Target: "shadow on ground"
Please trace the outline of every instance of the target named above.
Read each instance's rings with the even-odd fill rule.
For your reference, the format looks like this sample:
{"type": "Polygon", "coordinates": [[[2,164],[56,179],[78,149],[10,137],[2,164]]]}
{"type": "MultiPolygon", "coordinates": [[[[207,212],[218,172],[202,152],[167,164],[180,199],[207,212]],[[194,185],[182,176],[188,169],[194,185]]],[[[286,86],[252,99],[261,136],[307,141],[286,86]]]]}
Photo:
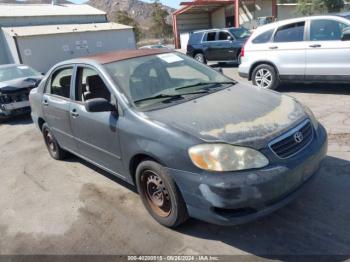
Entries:
{"type": "Polygon", "coordinates": [[[350,84],[325,84],[327,83],[318,84],[312,83],[314,84],[292,83],[281,83],[280,87],[275,91],[284,92],[296,92],[300,93],[321,94],[327,94],[346,95],[350,95],[350,84]]]}
{"type": "Polygon", "coordinates": [[[328,156],[325,160],[317,178],[310,184],[299,198],[287,206],[267,217],[261,219],[255,222],[244,225],[228,227],[218,226],[195,220],[191,220],[179,229],[180,232],[199,238],[217,240],[249,253],[259,256],[266,257],[272,256],[284,260],[286,259],[285,255],[331,255],[339,255],[350,256],[350,199],[348,196],[350,185],[350,161],[340,159],[328,156]]]}
{"type": "Polygon", "coordinates": [[[29,114],[27,115],[21,115],[12,117],[5,119],[0,119],[0,125],[25,125],[32,124],[33,122],[30,115],[29,114]]]}

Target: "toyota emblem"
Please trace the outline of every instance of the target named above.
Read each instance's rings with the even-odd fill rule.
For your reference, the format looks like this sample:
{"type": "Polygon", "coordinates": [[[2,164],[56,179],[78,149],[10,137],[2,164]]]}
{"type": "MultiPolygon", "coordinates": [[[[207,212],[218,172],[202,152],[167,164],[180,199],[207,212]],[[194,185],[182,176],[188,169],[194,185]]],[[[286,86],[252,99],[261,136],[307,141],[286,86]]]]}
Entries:
{"type": "Polygon", "coordinates": [[[296,143],[301,143],[303,140],[303,134],[299,131],[294,134],[294,139],[296,143]]]}

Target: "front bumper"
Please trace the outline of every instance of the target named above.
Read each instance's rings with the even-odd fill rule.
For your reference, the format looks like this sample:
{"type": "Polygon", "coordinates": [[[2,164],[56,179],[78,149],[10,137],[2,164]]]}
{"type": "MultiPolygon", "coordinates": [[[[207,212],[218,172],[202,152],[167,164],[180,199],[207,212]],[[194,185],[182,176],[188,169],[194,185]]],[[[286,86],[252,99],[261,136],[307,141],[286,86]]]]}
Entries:
{"type": "Polygon", "coordinates": [[[27,114],[31,112],[29,101],[20,101],[22,102],[18,102],[6,104],[0,104],[0,118],[7,118],[13,116],[27,114]]]}
{"type": "Polygon", "coordinates": [[[272,163],[268,166],[262,169],[239,172],[215,173],[205,172],[201,174],[196,174],[180,170],[168,169],[168,173],[173,177],[179,188],[184,198],[190,216],[202,220],[215,224],[228,225],[235,225],[248,222],[269,214],[287,204],[295,198],[309,181],[314,177],[321,163],[327,152],[327,135],[325,129],[320,125],[313,140],[308,146],[296,155],[286,160],[282,160],[276,163],[272,163]]]}

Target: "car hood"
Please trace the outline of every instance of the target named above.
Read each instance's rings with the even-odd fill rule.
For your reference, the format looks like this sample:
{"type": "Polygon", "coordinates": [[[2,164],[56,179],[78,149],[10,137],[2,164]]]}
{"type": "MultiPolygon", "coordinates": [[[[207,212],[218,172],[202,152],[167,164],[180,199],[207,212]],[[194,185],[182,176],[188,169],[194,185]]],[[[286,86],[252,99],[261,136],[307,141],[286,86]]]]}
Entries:
{"type": "Polygon", "coordinates": [[[206,142],[221,142],[245,146],[249,146],[258,149],[264,148],[270,140],[281,134],[307,117],[301,105],[291,97],[274,92],[238,84],[229,88],[196,99],[162,109],[146,112],[147,117],[171,126],[185,132],[206,142]]]}
{"type": "Polygon", "coordinates": [[[22,90],[23,89],[31,89],[37,86],[43,78],[42,76],[34,76],[32,77],[20,78],[2,82],[0,82],[0,92],[4,94],[17,92],[22,90]]]}

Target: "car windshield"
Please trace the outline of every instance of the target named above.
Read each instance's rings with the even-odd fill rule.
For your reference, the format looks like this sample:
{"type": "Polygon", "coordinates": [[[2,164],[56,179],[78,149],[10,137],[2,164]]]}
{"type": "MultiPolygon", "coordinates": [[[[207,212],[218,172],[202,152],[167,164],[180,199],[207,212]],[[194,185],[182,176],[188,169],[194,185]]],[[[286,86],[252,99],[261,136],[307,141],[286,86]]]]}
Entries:
{"type": "Polygon", "coordinates": [[[0,69],[0,82],[2,82],[20,78],[25,78],[38,76],[41,74],[30,67],[22,65],[24,66],[12,66],[1,68],[0,69]]]}
{"type": "Polygon", "coordinates": [[[186,101],[193,98],[211,93],[227,87],[236,83],[215,70],[192,59],[180,53],[174,52],[155,55],[151,55],[114,62],[104,65],[108,72],[124,94],[132,103],[137,109],[144,111],[171,105],[172,104],[186,101]]]}
{"type": "Polygon", "coordinates": [[[250,34],[249,30],[248,30],[244,28],[233,28],[228,30],[233,34],[236,39],[244,39],[249,37],[250,35],[250,34]]]}

